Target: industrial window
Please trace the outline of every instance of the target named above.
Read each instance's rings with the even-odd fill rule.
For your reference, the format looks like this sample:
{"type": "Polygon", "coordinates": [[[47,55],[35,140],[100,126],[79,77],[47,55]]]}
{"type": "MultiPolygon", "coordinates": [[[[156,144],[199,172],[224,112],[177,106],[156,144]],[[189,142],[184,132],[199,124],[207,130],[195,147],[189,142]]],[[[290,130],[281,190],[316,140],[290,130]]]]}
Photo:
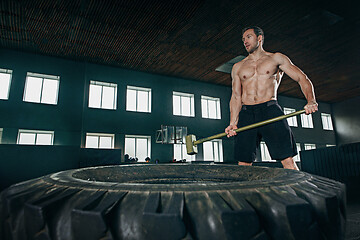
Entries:
{"type": "Polygon", "coordinates": [[[0,99],[5,100],[6,100],[9,98],[9,94],[11,82],[12,76],[12,70],[5,69],[1,69],[0,67],[0,99]]]}
{"type": "Polygon", "coordinates": [[[3,128],[0,128],[0,145],[2,142],[3,128]]]}
{"type": "Polygon", "coordinates": [[[333,126],[331,118],[331,115],[326,113],[321,113],[321,115],[323,127],[324,130],[333,130],[333,126]]]}
{"type": "Polygon", "coordinates": [[[147,157],[152,158],[150,157],[151,153],[151,137],[149,136],[142,136],[126,135],[125,138],[125,154],[129,154],[129,157],[137,158],[139,162],[145,162],[145,158],[147,157]]]}
{"type": "Polygon", "coordinates": [[[146,112],[150,113],[151,111],[151,89],[131,86],[127,86],[126,109],[127,111],[146,112]]]}
{"type": "Polygon", "coordinates": [[[309,150],[316,149],[316,145],[314,144],[304,144],[304,146],[305,150],[309,150]]]}
{"type": "Polygon", "coordinates": [[[194,94],[183,93],[177,92],[173,92],[173,115],[182,116],[193,117],[195,116],[194,105],[194,94]]]}
{"type": "Polygon", "coordinates": [[[301,119],[302,127],[305,128],[313,128],[313,123],[312,116],[311,114],[307,115],[305,114],[301,114],[301,119]]]}
{"type": "Polygon", "coordinates": [[[194,161],[195,159],[195,155],[188,155],[187,152],[186,148],[186,144],[173,144],[174,146],[174,159],[179,160],[187,159],[185,160],[190,161],[194,161]]]}
{"type": "Polygon", "coordinates": [[[86,136],[86,142],[85,147],[88,148],[111,149],[115,148],[114,147],[114,134],[93,133],[87,133],[86,136]]]}
{"type": "Polygon", "coordinates": [[[296,161],[300,161],[300,157],[301,145],[300,143],[296,143],[297,150],[298,154],[292,158],[296,161]]]}
{"type": "Polygon", "coordinates": [[[27,72],[26,80],[23,101],[28,102],[40,103],[45,104],[51,104],[56,105],[58,101],[58,97],[59,83],[60,77],[58,76],[47,75],[27,72]]]}
{"type": "Polygon", "coordinates": [[[202,115],[203,118],[217,119],[221,119],[220,103],[220,99],[206,96],[201,96],[202,115]]]}
{"type": "Polygon", "coordinates": [[[203,150],[204,160],[209,161],[219,162],[223,162],[223,157],[222,140],[220,139],[216,140],[214,140],[206,142],[203,143],[203,150]]]}
{"type": "Polygon", "coordinates": [[[274,161],[276,160],[272,160],[272,159],[268,150],[267,146],[265,142],[260,142],[260,147],[261,157],[262,161],[274,161]]]}
{"type": "Polygon", "coordinates": [[[53,131],[29,130],[19,129],[17,141],[17,144],[30,145],[53,145],[54,133],[53,131]]]}
{"type": "MultiPolygon", "coordinates": [[[[296,127],[298,127],[297,121],[297,117],[295,116],[288,118],[287,119],[289,126],[296,127]]],[[[285,114],[289,114],[295,112],[295,109],[289,108],[284,108],[284,112],[285,114]]]]}
{"type": "Polygon", "coordinates": [[[89,94],[89,108],[110,109],[115,110],[117,106],[116,104],[117,102],[117,85],[118,84],[95,81],[90,81],[89,94]]]}

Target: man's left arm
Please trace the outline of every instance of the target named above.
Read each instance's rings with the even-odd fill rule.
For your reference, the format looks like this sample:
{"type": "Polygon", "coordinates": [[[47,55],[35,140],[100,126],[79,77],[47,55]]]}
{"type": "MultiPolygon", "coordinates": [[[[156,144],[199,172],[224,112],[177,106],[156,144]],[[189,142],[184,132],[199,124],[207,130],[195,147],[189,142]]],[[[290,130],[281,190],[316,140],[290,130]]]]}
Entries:
{"type": "Polygon", "coordinates": [[[286,56],[280,53],[275,53],[274,55],[274,59],[278,62],[279,66],[280,69],[284,72],[291,78],[299,84],[304,95],[307,100],[307,104],[304,107],[306,114],[310,114],[315,112],[318,111],[318,105],[316,101],[313,85],[312,83],[305,73],[292,63],[290,59],[286,56]]]}

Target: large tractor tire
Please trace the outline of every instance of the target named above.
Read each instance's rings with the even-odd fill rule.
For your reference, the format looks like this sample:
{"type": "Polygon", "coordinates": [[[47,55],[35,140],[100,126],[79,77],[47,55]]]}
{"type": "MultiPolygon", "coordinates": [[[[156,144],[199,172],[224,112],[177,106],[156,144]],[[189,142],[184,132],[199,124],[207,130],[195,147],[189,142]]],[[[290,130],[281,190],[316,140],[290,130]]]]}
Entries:
{"type": "Polygon", "coordinates": [[[63,240],[118,239],[242,239],[276,239],[280,240],[303,239],[344,239],[346,209],[345,186],[339,182],[298,171],[275,168],[220,165],[178,164],[134,165],[95,167],[60,172],[11,186],[2,192],[0,197],[0,239],[59,239],[63,240]]]}

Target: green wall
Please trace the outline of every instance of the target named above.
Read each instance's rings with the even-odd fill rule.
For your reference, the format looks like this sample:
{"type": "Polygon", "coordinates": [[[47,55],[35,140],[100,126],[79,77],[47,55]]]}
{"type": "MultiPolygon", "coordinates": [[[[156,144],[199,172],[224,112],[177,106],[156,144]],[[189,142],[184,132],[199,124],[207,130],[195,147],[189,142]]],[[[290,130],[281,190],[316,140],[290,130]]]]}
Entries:
{"type": "MultiPolygon", "coordinates": [[[[28,53],[1,49],[0,54],[0,68],[13,70],[13,74],[9,98],[8,100],[0,100],[0,128],[3,128],[2,142],[3,146],[0,150],[0,166],[4,171],[12,165],[15,158],[24,158],[24,154],[17,155],[17,151],[11,151],[14,156],[5,155],[1,153],[6,150],[6,144],[16,144],[18,129],[49,130],[55,132],[54,145],[80,148],[85,146],[85,132],[106,133],[115,134],[115,148],[124,153],[124,138],[126,134],[151,136],[151,159],[158,159],[162,162],[169,162],[173,157],[173,146],[166,144],[155,144],[155,132],[163,125],[188,126],[188,133],[195,134],[198,139],[222,132],[229,122],[229,102],[231,95],[231,88],[223,86],[166,76],[130,70],[114,67],[28,53]],[[30,72],[60,76],[60,87],[57,105],[48,105],[22,102],[26,75],[26,72],[30,72]],[[117,110],[88,109],[88,96],[90,80],[116,83],[118,88],[117,110]],[[125,108],[126,92],[126,85],[152,88],[152,113],[127,112],[125,108]],[[172,91],[191,93],[195,94],[195,117],[172,116],[172,91]],[[201,95],[221,98],[221,120],[205,119],[201,118],[201,95]]],[[[300,117],[298,117],[298,128],[292,128],[298,143],[314,143],[319,147],[323,147],[327,144],[336,144],[335,132],[322,130],[320,113],[313,114],[314,129],[305,129],[301,127],[300,117]]],[[[48,159],[45,149],[39,154],[31,155],[34,159],[26,158],[18,162],[19,167],[28,162],[33,163],[34,168],[45,174],[49,173],[49,169],[55,171],[77,167],[78,163],[69,163],[66,159],[56,158],[56,167],[52,168],[38,163],[48,159]]],[[[302,109],[306,102],[301,99],[279,96],[280,105],[298,110],[302,109]]],[[[223,138],[224,162],[234,163],[233,154],[233,139],[223,138]]],[[[320,112],[331,113],[331,105],[326,103],[320,103],[320,112]]],[[[199,145],[199,152],[196,157],[200,162],[203,158],[202,145],[199,145]]],[[[32,147],[38,149],[34,146],[17,146],[17,149],[32,147]]],[[[51,146],[46,149],[51,152],[51,146]]]]}

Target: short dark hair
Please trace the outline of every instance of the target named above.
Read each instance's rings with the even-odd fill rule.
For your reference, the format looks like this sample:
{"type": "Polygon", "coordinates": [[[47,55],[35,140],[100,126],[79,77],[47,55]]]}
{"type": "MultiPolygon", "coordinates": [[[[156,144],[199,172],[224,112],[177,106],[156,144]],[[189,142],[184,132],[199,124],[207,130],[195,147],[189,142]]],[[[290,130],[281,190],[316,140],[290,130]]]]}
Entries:
{"type": "Polygon", "coordinates": [[[244,28],[243,27],[242,34],[243,36],[244,32],[250,29],[253,29],[255,34],[256,34],[257,38],[260,34],[261,35],[263,36],[263,42],[264,40],[264,32],[260,27],[256,26],[252,26],[244,28]]]}

